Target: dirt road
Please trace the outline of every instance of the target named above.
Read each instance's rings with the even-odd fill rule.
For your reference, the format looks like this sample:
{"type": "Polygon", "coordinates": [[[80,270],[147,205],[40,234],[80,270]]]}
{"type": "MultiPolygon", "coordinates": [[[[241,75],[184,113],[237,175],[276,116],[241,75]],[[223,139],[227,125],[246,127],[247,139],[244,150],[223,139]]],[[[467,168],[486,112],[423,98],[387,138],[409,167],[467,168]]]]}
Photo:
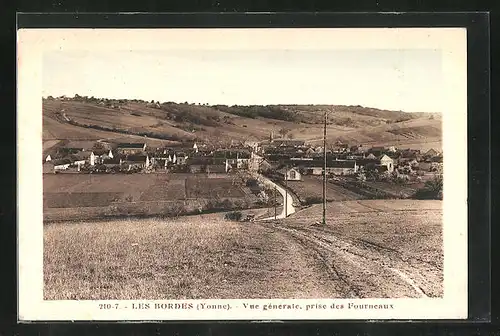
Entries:
{"type": "Polygon", "coordinates": [[[267,218],[259,219],[260,221],[264,221],[278,219],[282,219],[287,217],[293,214],[296,210],[293,204],[294,200],[291,194],[285,189],[278,184],[274,182],[260,174],[254,173],[253,176],[263,183],[279,191],[282,196],[284,200],[284,204],[280,213],[276,217],[272,216],[267,218]]]}
{"type": "Polygon", "coordinates": [[[431,297],[437,297],[442,295],[440,283],[441,266],[436,263],[425,261],[416,257],[408,256],[399,251],[374,244],[362,239],[355,239],[349,240],[338,237],[327,228],[313,225],[305,228],[290,228],[277,222],[273,223],[261,224],[275,230],[289,246],[295,246],[294,251],[300,251],[308,256],[300,256],[296,253],[295,258],[314,258],[317,270],[315,274],[324,283],[316,289],[330,297],[355,298],[383,298],[406,297],[410,298],[431,297]]]}

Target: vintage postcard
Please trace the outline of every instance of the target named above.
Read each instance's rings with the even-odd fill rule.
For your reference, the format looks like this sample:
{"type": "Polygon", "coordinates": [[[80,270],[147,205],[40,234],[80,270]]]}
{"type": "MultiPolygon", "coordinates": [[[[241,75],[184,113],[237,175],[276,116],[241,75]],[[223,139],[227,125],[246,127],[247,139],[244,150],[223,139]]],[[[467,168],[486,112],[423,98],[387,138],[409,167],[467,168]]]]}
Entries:
{"type": "Polygon", "coordinates": [[[18,34],[18,186],[19,320],[106,320],[110,321],[215,320],[467,319],[467,136],[466,29],[456,28],[341,29],[19,29],[18,34]]]}

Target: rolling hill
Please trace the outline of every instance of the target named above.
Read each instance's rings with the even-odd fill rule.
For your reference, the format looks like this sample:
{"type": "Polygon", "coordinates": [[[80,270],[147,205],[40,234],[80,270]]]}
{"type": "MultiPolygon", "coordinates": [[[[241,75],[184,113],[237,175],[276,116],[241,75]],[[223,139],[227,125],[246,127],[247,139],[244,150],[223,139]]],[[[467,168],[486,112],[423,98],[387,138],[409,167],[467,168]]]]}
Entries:
{"type": "Polygon", "coordinates": [[[70,140],[91,140],[106,139],[113,142],[123,141],[134,142],[145,141],[152,145],[157,145],[196,140],[207,141],[214,143],[235,140],[265,140],[273,133],[278,137],[285,134],[289,137],[313,142],[322,141],[324,113],[328,111],[328,140],[378,145],[395,144],[402,146],[408,144],[418,147],[429,144],[440,149],[441,133],[441,118],[439,114],[419,113],[408,113],[400,111],[392,111],[356,106],[324,105],[293,105],[247,106],[206,105],[148,102],[133,100],[103,100],[81,97],[67,100],[43,99],[43,141],[70,140]]]}

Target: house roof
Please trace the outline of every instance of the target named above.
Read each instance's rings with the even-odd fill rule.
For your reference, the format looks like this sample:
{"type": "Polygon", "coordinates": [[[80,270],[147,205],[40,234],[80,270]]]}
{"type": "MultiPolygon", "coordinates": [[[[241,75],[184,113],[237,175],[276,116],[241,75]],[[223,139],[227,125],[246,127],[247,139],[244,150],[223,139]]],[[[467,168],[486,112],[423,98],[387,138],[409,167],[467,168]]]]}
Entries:
{"type": "Polygon", "coordinates": [[[127,156],[126,156],[125,160],[131,162],[145,162],[147,157],[146,155],[129,155],[127,156]]]}
{"type": "Polygon", "coordinates": [[[95,153],[93,154],[98,156],[102,155],[109,154],[109,150],[105,149],[96,149],[91,152],[95,153]]]}
{"type": "Polygon", "coordinates": [[[299,174],[299,169],[296,167],[292,167],[288,168],[284,167],[282,168],[277,170],[277,172],[283,175],[288,172],[293,170],[294,171],[298,172],[299,174]]]}
{"type": "Polygon", "coordinates": [[[380,156],[379,156],[378,160],[387,159],[393,160],[392,159],[392,158],[385,154],[384,154],[380,156]]]}
{"type": "Polygon", "coordinates": [[[278,145],[300,146],[305,144],[305,141],[303,140],[291,139],[274,139],[270,142],[273,144],[278,145]]]}
{"type": "Polygon", "coordinates": [[[356,160],[357,164],[361,166],[365,166],[365,165],[373,163],[374,164],[378,163],[377,162],[377,161],[378,160],[374,159],[365,158],[363,159],[356,160]]]}
{"type": "Polygon", "coordinates": [[[73,163],[72,162],[70,159],[66,158],[65,159],[53,160],[52,162],[54,166],[69,164],[73,163]]]}
{"type": "MultiPolygon", "coordinates": [[[[327,168],[354,168],[356,164],[356,161],[352,160],[327,160],[327,168]]],[[[300,166],[311,168],[320,168],[324,167],[324,161],[322,160],[313,160],[311,161],[305,161],[298,164],[300,166]]]]}
{"type": "Polygon", "coordinates": [[[236,150],[232,149],[233,150],[218,150],[214,152],[214,157],[221,157],[229,159],[234,159],[238,158],[241,159],[246,159],[250,158],[251,155],[249,151],[245,149],[236,150]]]}
{"type": "Polygon", "coordinates": [[[428,150],[425,154],[426,156],[433,155],[433,156],[438,154],[438,152],[432,148],[428,150]]]}
{"type": "Polygon", "coordinates": [[[443,161],[443,157],[441,156],[435,156],[431,158],[430,161],[433,162],[441,162],[443,161]]]}
{"type": "Polygon", "coordinates": [[[114,158],[107,158],[103,160],[103,163],[106,164],[118,164],[120,163],[120,159],[116,157],[112,157],[114,158]]]}
{"type": "Polygon", "coordinates": [[[76,160],[84,160],[88,159],[91,155],[92,151],[81,151],[71,155],[71,159],[72,158],[76,160]]]}
{"type": "Polygon", "coordinates": [[[147,144],[143,143],[119,143],[117,146],[117,148],[124,149],[138,149],[145,148],[143,147],[147,144]]]}
{"type": "Polygon", "coordinates": [[[224,158],[204,157],[191,157],[187,159],[187,164],[190,165],[211,165],[216,164],[220,165],[225,164],[225,160],[224,158]]]}

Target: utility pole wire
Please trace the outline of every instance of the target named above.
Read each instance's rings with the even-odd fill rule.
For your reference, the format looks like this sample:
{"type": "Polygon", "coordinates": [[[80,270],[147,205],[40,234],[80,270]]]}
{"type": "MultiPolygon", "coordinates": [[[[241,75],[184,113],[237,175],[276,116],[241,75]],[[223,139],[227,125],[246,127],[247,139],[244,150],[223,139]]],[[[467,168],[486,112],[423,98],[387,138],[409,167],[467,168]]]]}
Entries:
{"type": "Polygon", "coordinates": [[[284,208],[285,215],[285,219],[287,216],[287,206],[288,190],[287,191],[288,183],[287,175],[288,169],[288,165],[286,165],[285,175],[285,198],[284,202],[285,210],[284,208]]]}
{"type": "Polygon", "coordinates": [[[323,209],[322,224],[326,226],[326,184],[327,182],[326,177],[327,163],[326,142],[326,138],[327,118],[327,113],[325,110],[324,120],[324,124],[323,145],[324,159],[323,180],[323,209]]]}

